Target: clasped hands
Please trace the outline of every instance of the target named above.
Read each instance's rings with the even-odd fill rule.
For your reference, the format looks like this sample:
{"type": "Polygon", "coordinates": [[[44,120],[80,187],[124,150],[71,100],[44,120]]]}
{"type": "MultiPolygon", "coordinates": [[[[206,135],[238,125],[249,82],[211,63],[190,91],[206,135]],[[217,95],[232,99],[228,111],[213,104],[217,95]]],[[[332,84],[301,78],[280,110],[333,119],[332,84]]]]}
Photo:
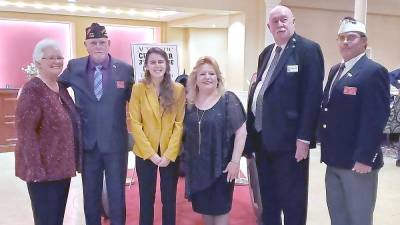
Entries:
{"type": "Polygon", "coordinates": [[[167,167],[169,165],[170,161],[169,159],[168,159],[164,156],[160,157],[158,154],[154,154],[154,155],[150,157],[150,159],[153,163],[159,167],[167,167]]]}

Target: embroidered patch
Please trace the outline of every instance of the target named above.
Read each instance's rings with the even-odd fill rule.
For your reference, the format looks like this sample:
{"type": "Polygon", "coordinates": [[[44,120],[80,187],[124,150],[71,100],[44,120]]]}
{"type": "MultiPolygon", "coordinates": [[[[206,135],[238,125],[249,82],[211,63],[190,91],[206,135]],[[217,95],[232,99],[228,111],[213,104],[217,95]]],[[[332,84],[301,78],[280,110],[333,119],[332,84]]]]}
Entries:
{"type": "Polygon", "coordinates": [[[357,87],[353,87],[345,86],[343,92],[344,95],[356,95],[357,93],[357,87]]]}
{"type": "Polygon", "coordinates": [[[116,85],[117,87],[118,88],[122,89],[125,88],[125,81],[116,81],[116,85]]]}

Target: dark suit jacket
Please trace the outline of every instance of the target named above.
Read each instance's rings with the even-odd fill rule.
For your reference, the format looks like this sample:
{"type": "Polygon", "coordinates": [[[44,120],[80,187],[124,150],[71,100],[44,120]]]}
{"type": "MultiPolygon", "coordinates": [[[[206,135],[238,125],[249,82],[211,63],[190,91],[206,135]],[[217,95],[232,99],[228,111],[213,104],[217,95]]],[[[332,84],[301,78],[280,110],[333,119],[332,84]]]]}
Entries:
{"type": "Polygon", "coordinates": [[[307,140],[312,142],[311,146],[315,146],[315,137],[322,91],[322,85],[324,73],[324,65],[322,52],[318,44],[302,37],[295,33],[289,40],[271,77],[270,83],[265,92],[263,98],[263,111],[261,140],[260,140],[254,127],[254,115],[251,110],[251,105],[253,101],[255,88],[257,84],[261,79],[269,59],[274,46],[274,44],[267,46],[259,57],[257,75],[257,81],[250,87],[247,115],[247,131],[248,133],[245,148],[245,154],[255,151],[264,150],[273,152],[280,151],[295,151],[297,139],[307,140]]]}
{"type": "Polygon", "coordinates": [[[356,161],[373,167],[373,169],[379,168],[383,165],[382,154],[380,147],[383,129],[389,116],[389,102],[390,98],[389,87],[389,78],[387,70],[379,64],[363,56],[353,67],[348,73],[344,74],[338,82],[332,89],[330,99],[328,99],[329,88],[334,77],[340,65],[335,65],[330,71],[328,81],[325,88],[321,109],[320,124],[321,158],[327,165],[347,169],[352,169],[356,161]]]}
{"type": "Polygon", "coordinates": [[[81,116],[83,131],[83,145],[85,150],[93,149],[97,142],[100,152],[114,152],[127,151],[128,139],[126,120],[126,105],[130,98],[133,81],[133,69],[130,65],[111,57],[110,63],[110,68],[111,72],[106,84],[103,88],[103,95],[98,102],[88,82],[87,66],[88,64],[88,56],[81,58],[70,60],[67,67],[59,77],[59,81],[64,84],[73,88],[75,96],[75,101],[76,107],[81,116]]]}

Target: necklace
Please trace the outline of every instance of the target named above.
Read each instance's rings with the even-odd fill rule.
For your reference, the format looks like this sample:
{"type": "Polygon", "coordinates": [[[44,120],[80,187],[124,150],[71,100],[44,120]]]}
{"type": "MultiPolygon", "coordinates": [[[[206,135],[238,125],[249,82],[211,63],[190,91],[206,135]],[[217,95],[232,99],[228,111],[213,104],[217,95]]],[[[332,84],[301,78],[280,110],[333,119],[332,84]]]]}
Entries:
{"type": "Polygon", "coordinates": [[[196,106],[197,110],[197,115],[198,131],[198,153],[200,156],[201,148],[201,124],[206,111],[208,110],[206,110],[202,111],[202,113],[200,117],[199,114],[199,110],[196,106]]]}

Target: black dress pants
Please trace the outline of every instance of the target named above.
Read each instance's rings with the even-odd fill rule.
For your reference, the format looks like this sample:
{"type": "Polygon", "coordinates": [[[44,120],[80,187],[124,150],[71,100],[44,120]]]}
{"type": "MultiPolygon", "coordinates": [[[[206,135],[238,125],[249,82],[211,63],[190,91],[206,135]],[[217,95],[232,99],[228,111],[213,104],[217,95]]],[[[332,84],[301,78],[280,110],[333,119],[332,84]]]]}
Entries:
{"type": "MultiPolygon", "coordinates": [[[[154,208],[158,167],[150,160],[144,160],[139,157],[136,157],[136,168],[139,184],[140,206],[140,214],[139,225],[153,225],[154,217],[154,208]]],[[[160,184],[162,207],[162,225],[175,225],[176,219],[176,196],[178,176],[178,158],[176,162],[172,162],[166,167],[159,167],[160,175],[160,184]]]]}
{"type": "Polygon", "coordinates": [[[84,204],[84,206],[86,225],[101,225],[101,210],[103,186],[103,180],[105,176],[107,190],[107,194],[110,212],[109,213],[110,225],[125,225],[126,221],[125,185],[126,178],[128,151],[121,152],[105,153],[100,152],[96,143],[96,147],[90,151],[85,151],[84,153],[82,177],[84,204]]]}
{"type": "Polygon", "coordinates": [[[269,152],[263,151],[256,154],[256,158],[262,203],[263,209],[262,213],[263,225],[282,225],[281,213],[284,213],[284,225],[305,225],[307,216],[308,186],[308,174],[309,160],[308,158],[299,162],[296,161],[295,156],[295,151],[291,152],[269,152]]]}
{"type": "Polygon", "coordinates": [[[36,182],[27,182],[28,191],[30,196],[35,225],[62,225],[70,186],[71,178],[56,181],[36,182]]]}

